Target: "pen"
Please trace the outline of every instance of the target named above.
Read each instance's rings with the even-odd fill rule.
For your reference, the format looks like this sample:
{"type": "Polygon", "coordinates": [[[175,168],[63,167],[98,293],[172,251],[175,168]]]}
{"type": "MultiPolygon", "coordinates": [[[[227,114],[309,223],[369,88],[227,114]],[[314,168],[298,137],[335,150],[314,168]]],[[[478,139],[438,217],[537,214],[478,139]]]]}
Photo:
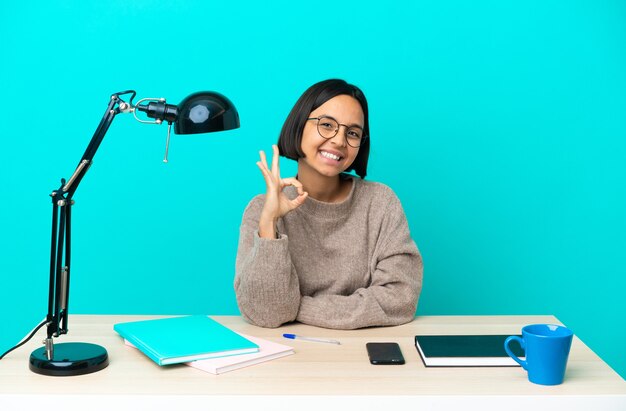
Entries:
{"type": "Polygon", "coordinates": [[[300,336],[293,334],[283,334],[284,339],[285,338],[292,339],[296,339],[306,341],[314,342],[327,343],[341,345],[340,341],[337,340],[318,338],[300,336]]]}

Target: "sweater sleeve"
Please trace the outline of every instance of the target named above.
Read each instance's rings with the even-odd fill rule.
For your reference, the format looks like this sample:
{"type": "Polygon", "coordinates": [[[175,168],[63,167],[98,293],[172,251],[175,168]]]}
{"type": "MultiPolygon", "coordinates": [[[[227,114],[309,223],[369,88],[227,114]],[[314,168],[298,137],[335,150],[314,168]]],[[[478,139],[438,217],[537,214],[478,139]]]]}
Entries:
{"type": "Polygon", "coordinates": [[[288,248],[288,237],[282,233],[278,239],[265,239],[258,236],[258,227],[260,216],[264,201],[262,196],[256,196],[250,203],[244,212],[240,230],[239,242],[236,260],[236,269],[234,285],[238,306],[243,317],[248,321],[258,326],[274,328],[284,323],[295,320],[300,302],[300,294],[298,278],[292,263],[288,248]]]}
{"type": "Polygon", "coordinates": [[[382,224],[378,245],[370,261],[371,280],[368,287],[358,289],[350,295],[325,294],[301,297],[298,321],[312,325],[337,329],[353,329],[372,326],[387,326],[403,324],[413,320],[422,286],[423,272],[423,264],[421,256],[414,242],[411,238],[406,217],[400,203],[395,194],[391,193],[388,210],[382,224]]]}

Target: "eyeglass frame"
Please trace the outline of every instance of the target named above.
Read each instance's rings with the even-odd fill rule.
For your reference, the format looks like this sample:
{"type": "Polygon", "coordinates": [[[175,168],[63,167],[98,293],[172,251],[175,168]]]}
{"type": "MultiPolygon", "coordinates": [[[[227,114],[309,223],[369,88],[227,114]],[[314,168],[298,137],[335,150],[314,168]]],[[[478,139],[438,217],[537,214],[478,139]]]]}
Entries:
{"type": "Polygon", "coordinates": [[[307,118],[307,121],[314,120],[318,121],[316,128],[320,137],[325,138],[323,139],[329,140],[335,137],[339,134],[339,130],[342,125],[346,128],[346,133],[344,133],[344,138],[346,142],[350,147],[357,148],[361,147],[361,146],[367,137],[364,132],[363,127],[356,125],[348,125],[340,123],[334,118],[330,116],[326,115],[322,115],[322,116],[310,118],[307,118]],[[325,118],[330,119],[337,123],[338,126],[335,131],[334,135],[330,137],[326,137],[320,132],[319,127],[319,121],[325,118]],[[355,147],[350,144],[348,138],[347,131],[354,128],[360,129],[363,134],[360,139],[359,146],[355,147]]]}

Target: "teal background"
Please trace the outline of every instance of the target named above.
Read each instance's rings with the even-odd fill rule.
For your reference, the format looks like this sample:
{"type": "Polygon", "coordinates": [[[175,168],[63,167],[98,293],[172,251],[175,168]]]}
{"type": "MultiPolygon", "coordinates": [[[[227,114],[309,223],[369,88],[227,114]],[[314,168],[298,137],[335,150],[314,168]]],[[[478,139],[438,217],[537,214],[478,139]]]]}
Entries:
{"type": "MultiPolygon", "coordinates": [[[[256,164],[259,149],[270,149],[290,108],[309,84],[336,76],[361,86],[370,101],[372,138],[369,179],[389,184],[402,200],[413,235],[425,258],[425,282],[417,314],[554,314],[618,372],[626,377],[625,332],[626,160],[626,4],[622,1],[483,1],[315,2],[283,2],[143,1],[87,1],[7,2],[0,13],[2,115],[2,214],[0,307],[5,319],[0,331],[0,352],[15,344],[46,314],[51,191],[72,174],[103,113],[111,93],[132,88],[142,97],[166,97],[171,104],[200,89],[219,90],[239,108],[242,129],[219,134],[173,137],[169,164],[161,163],[167,127],[141,125],[130,116],[117,116],[77,193],[74,215],[71,309],[74,313],[238,314],[232,284],[240,218],[248,199],[265,188],[256,164]]],[[[282,161],[285,176],[295,172],[294,163],[282,161]]]]}

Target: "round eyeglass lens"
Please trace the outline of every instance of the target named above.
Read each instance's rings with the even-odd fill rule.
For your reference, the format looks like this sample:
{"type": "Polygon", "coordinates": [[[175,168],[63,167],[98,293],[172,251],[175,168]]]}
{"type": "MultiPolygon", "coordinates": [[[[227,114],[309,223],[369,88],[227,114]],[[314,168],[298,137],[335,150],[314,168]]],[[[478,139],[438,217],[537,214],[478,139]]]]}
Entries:
{"type": "Polygon", "coordinates": [[[336,121],[330,118],[325,117],[321,117],[318,121],[318,130],[321,136],[325,138],[330,138],[334,137],[337,133],[339,125],[336,121]]]}
{"type": "Polygon", "coordinates": [[[363,131],[359,128],[355,127],[353,127],[346,130],[346,137],[347,143],[351,146],[355,148],[357,148],[361,145],[363,131]]]}

